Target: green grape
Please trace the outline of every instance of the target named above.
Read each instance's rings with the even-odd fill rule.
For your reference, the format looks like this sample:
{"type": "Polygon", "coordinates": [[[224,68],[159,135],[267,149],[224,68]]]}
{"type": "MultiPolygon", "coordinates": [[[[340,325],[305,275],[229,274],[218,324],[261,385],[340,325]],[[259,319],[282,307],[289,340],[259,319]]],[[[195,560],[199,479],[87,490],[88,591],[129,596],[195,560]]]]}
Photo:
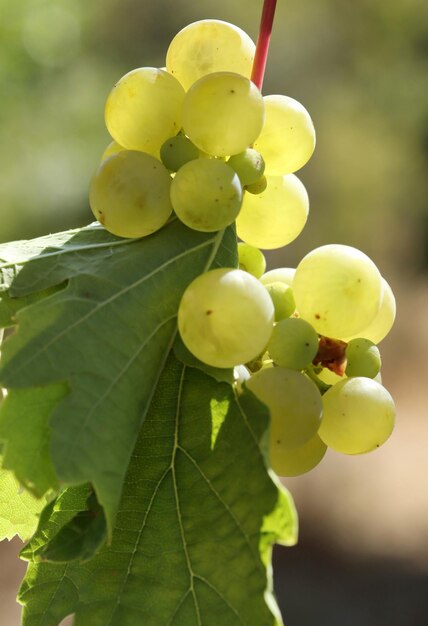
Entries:
{"type": "Polygon", "coordinates": [[[89,197],[90,206],[96,218],[110,232],[121,237],[135,238],[148,235],[160,229],[167,221],[172,211],[170,196],[171,177],[165,167],[155,158],[142,152],[124,150],[102,162],[91,182],[89,197]]]}
{"type": "Polygon", "coordinates": [[[107,147],[104,151],[101,158],[101,161],[103,161],[109,157],[118,153],[126,149],[115,141],[112,141],[107,147]]]}
{"type": "Polygon", "coordinates": [[[315,132],[313,124],[308,112],[300,103],[289,97],[281,95],[272,95],[264,97],[266,116],[263,131],[254,143],[254,148],[263,154],[266,166],[266,175],[282,175],[294,172],[304,166],[310,158],[315,148],[315,132]]]}
{"type": "Polygon", "coordinates": [[[262,193],[266,190],[267,186],[267,180],[266,176],[262,175],[255,183],[245,186],[245,190],[252,194],[257,195],[262,193]]]}
{"type": "Polygon", "coordinates": [[[271,357],[275,363],[282,367],[298,370],[302,370],[311,363],[318,351],[318,335],[315,330],[309,323],[302,319],[298,318],[290,318],[279,321],[275,326],[268,345],[268,350],[271,357]]]}
{"type": "Polygon", "coordinates": [[[166,65],[169,72],[178,79],[186,90],[196,81],[205,75],[221,71],[231,71],[249,78],[251,74],[255,51],[255,45],[249,36],[241,29],[234,25],[220,20],[208,19],[195,22],[185,27],[173,38],[167,52],[166,65]]]}
{"type": "Polygon", "coordinates": [[[275,310],[275,321],[277,322],[283,319],[288,318],[294,313],[296,307],[292,288],[282,282],[277,281],[270,283],[264,285],[272,299],[275,310]]]}
{"type": "Polygon", "coordinates": [[[284,448],[281,444],[271,440],[270,445],[270,459],[272,468],[279,476],[288,477],[294,477],[308,472],[316,467],[324,457],[327,449],[327,447],[316,433],[310,440],[301,446],[290,449],[286,447],[284,448]]]}
{"type": "Polygon", "coordinates": [[[259,249],[249,245],[249,244],[239,241],[238,246],[239,268],[248,272],[257,278],[260,278],[266,269],[266,260],[264,255],[259,249]]]}
{"type": "Polygon", "coordinates": [[[305,256],[297,267],[293,282],[294,295],[300,316],[310,322],[319,334],[340,339],[344,339],[355,333],[358,333],[370,324],[378,312],[382,293],[382,285],[381,276],[375,264],[362,252],[352,247],[338,244],[331,244],[317,248],[305,256]]]}
{"type": "Polygon", "coordinates": [[[309,200],[305,187],[295,175],[291,174],[287,176],[267,176],[267,187],[265,191],[257,195],[245,194],[241,211],[237,220],[237,233],[240,238],[251,245],[265,249],[272,249],[284,246],[293,241],[301,232],[306,222],[309,210],[309,200]]]}
{"type": "Polygon", "coordinates": [[[227,164],[219,160],[209,159],[199,159],[188,162],[176,173],[171,186],[171,201],[178,218],[187,226],[198,231],[209,232],[220,230],[231,224],[235,219],[241,207],[243,192],[238,176],[227,164]]]}
{"type": "Polygon", "coordinates": [[[264,108],[263,99],[257,87],[248,79],[243,76],[229,72],[218,72],[203,77],[193,84],[185,96],[183,107],[183,126],[186,133],[193,143],[206,153],[217,156],[225,156],[237,154],[244,151],[255,139],[259,135],[263,125],[264,115],[264,108]]]}
{"type": "Polygon", "coordinates": [[[233,168],[238,175],[243,186],[251,185],[257,183],[263,175],[265,167],[264,161],[262,155],[252,148],[247,148],[246,150],[238,154],[231,156],[228,161],[228,165],[233,168]]]}
{"type": "Polygon", "coordinates": [[[381,359],[379,350],[374,343],[367,339],[363,338],[356,338],[349,342],[346,349],[347,364],[346,369],[346,374],[348,377],[355,376],[362,376],[370,378],[375,378],[380,371],[381,363],[381,359]]]}
{"type": "Polygon", "coordinates": [[[322,416],[322,400],[319,391],[314,383],[300,372],[277,367],[258,370],[246,383],[246,387],[255,394],[257,398],[267,406],[271,414],[270,445],[271,450],[276,446],[283,448],[291,448],[302,445],[309,441],[318,430],[322,416]]]}
{"type": "Polygon", "coordinates": [[[261,276],[260,281],[265,285],[274,282],[282,282],[288,286],[292,287],[295,273],[295,268],[276,268],[271,270],[270,270],[261,276]]]}
{"type": "Polygon", "coordinates": [[[265,290],[256,278],[248,273],[238,269],[220,268],[205,273],[196,278],[187,288],[180,303],[178,313],[178,327],[184,344],[198,359],[212,366],[226,368],[248,362],[255,358],[264,350],[272,332],[274,313],[272,302],[265,290]]]}
{"type": "MultiPolygon", "coordinates": [[[[369,325],[363,330],[359,334],[376,344],[380,343],[390,331],[394,323],[396,312],[396,304],[394,295],[391,288],[385,279],[382,278],[383,291],[381,301],[380,307],[377,314],[369,325]]],[[[347,338],[348,341],[357,337],[355,336],[347,338]]]]}
{"type": "Polygon", "coordinates": [[[166,140],[161,146],[160,153],[161,160],[167,169],[171,171],[176,172],[189,161],[199,158],[200,152],[196,146],[183,134],[179,134],[166,140]]]}
{"type": "Polygon", "coordinates": [[[149,67],[134,69],[122,77],[109,94],[105,108],[105,119],[107,128],[114,140],[129,150],[139,150],[153,155],[158,156],[161,145],[170,137],[178,133],[182,125],[181,120],[182,107],[185,94],[183,87],[174,77],[162,70],[149,67]]]}
{"type": "Polygon", "coordinates": [[[361,377],[346,378],[333,386],[323,395],[324,416],[319,431],[319,435],[326,445],[338,452],[349,454],[359,454],[371,451],[384,443],[390,436],[394,427],[395,413],[395,406],[392,398],[386,389],[379,383],[369,378],[361,377]]]}
{"type": "Polygon", "coordinates": [[[320,372],[316,374],[319,379],[329,385],[333,385],[345,379],[345,376],[340,376],[326,367],[324,367],[320,372]]]}

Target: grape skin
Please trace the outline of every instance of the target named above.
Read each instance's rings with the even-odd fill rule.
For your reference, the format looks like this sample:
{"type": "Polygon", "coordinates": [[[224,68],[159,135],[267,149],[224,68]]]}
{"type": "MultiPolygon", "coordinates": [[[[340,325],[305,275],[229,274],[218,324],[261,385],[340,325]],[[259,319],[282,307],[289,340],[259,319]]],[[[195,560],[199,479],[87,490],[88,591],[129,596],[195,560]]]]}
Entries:
{"type": "Polygon", "coordinates": [[[395,408],[393,400],[389,393],[381,384],[369,378],[361,377],[345,378],[326,391],[323,397],[324,416],[319,431],[319,435],[326,445],[339,452],[347,454],[359,454],[368,452],[382,445],[390,436],[394,427],[395,415],[395,408]]]}
{"type": "Polygon", "coordinates": [[[306,368],[313,360],[318,350],[318,335],[312,326],[304,320],[299,318],[290,318],[279,321],[275,326],[268,345],[268,350],[271,357],[275,363],[282,367],[298,370],[306,368]]]}
{"type": "Polygon", "coordinates": [[[160,152],[160,157],[162,162],[169,171],[176,172],[189,161],[199,158],[200,152],[196,146],[183,134],[180,134],[176,136],[168,138],[161,147],[160,152]]]}
{"type": "Polygon", "coordinates": [[[238,154],[231,156],[228,161],[228,165],[234,169],[238,175],[243,186],[253,185],[258,182],[264,173],[265,166],[263,158],[257,151],[249,147],[247,150],[238,154]]]}
{"type": "Polygon", "coordinates": [[[278,322],[283,319],[288,318],[295,312],[295,302],[292,288],[285,284],[284,282],[277,281],[275,282],[266,284],[265,286],[274,304],[275,312],[275,321],[278,322]]]}
{"type": "Polygon", "coordinates": [[[271,448],[278,445],[282,448],[292,448],[303,445],[311,439],[318,430],[322,416],[322,400],[318,389],[314,383],[301,373],[294,370],[276,367],[259,370],[245,383],[248,389],[254,393],[258,399],[268,407],[271,415],[271,448]]]}
{"type": "Polygon", "coordinates": [[[114,155],[126,149],[115,141],[111,141],[104,151],[101,158],[101,161],[103,161],[109,157],[114,155]]]}
{"type": "MultiPolygon", "coordinates": [[[[358,334],[361,336],[370,340],[376,344],[380,343],[387,335],[390,331],[394,323],[396,314],[396,304],[394,295],[390,286],[382,276],[383,291],[379,311],[371,323],[358,334]]],[[[348,341],[357,337],[353,336],[346,339],[348,341]]]]}
{"type": "Polygon", "coordinates": [[[243,30],[232,24],[219,20],[207,19],[192,23],[185,27],[172,39],[166,55],[166,66],[169,72],[178,79],[187,91],[195,81],[208,74],[221,71],[231,71],[250,79],[255,52],[255,44],[243,30]]]}
{"type": "Polygon", "coordinates": [[[375,378],[380,371],[381,363],[380,352],[374,343],[367,339],[363,338],[356,338],[349,342],[346,349],[347,364],[346,369],[346,374],[348,377],[355,376],[362,376],[370,378],[375,378]]]}
{"type": "Polygon", "coordinates": [[[316,467],[324,457],[328,448],[316,433],[310,440],[301,446],[290,449],[286,447],[284,449],[281,444],[271,440],[270,451],[270,457],[272,468],[279,476],[288,477],[293,477],[301,475],[308,472],[316,467]]]}
{"type": "Polygon", "coordinates": [[[259,249],[244,242],[239,242],[238,246],[239,268],[248,272],[257,278],[260,278],[266,269],[266,260],[264,255],[259,249]]]}
{"type": "Polygon", "coordinates": [[[263,274],[260,279],[261,282],[266,285],[270,283],[277,282],[282,282],[288,286],[292,287],[295,273],[295,268],[275,268],[263,274]]]}
{"type": "Polygon", "coordinates": [[[202,274],[189,285],[183,295],[178,312],[178,327],[183,341],[192,354],[202,361],[215,367],[227,368],[254,360],[264,350],[273,329],[274,311],[272,302],[265,289],[254,276],[239,269],[219,268],[202,274]]]}

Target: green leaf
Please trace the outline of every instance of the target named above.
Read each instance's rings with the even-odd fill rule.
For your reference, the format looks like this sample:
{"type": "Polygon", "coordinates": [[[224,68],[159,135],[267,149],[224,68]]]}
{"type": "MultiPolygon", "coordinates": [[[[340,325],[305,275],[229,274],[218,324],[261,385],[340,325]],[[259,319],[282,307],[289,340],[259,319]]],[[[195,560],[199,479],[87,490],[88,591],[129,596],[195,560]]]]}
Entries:
{"type": "Polygon", "coordinates": [[[39,500],[23,489],[12,473],[4,469],[0,469],[0,541],[4,539],[10,540],[17,535],[24,541],[28,539],[33,534],[37,527],[39,515],[46,503],[45,498],[39,500]]]}
{"type": "MultiPolygon", "coordinates": [[[[172,626],[276,626],[282,623],[271,592],[270,554],[273,541],[292,544],[296,536],[296,517],[291,499],[266,470],[264,450],[268,420],[267,410],[248,391],[238,398],[229,384],[217,382],[201,371],[187,367],[170,357],[161,377],[128,470],[112,543],[84,565],[40,563],[31,564],[21,589],[20,600],[24,605],[23,626],[57,626],[66,615],[75,613],[75,626],[134,626],[138,624],[172,626]]],[[[55,528],[52,524],[45,531],[46,541],[55,528]]],[[[39,528],[39,544],[43,533],[39,528]]]]}
{"type": "MultiPolygon", "coordinates": [[[[110,533],[116,515],[126,471],[137,437],[176,335],[176,314],[182,293],[191,280],[214,265],[236,265],[236,238],[232,227],[224,233],[201,233],[188,229],[177,220],[173,220],[154,235],[140,240],[119,239],[96,226],[18,244],[0,246],[0,292],[7,292],[10,297],[22,297],[69,282],[66,288],[17,312],[18,331],[4,343],[0,381],[3,386],[14,389],[49,386],[59,382],[67,384],[70,392],[54,409],[50,423],[50,451],[57,479],[67,484],[93,483],[100,504],[105,508],[110,533]]],[[[7,442],[8,455],[12,455],[12,440],[4,433],[7,442]]],[[[29,402],[26,398],[18,412],[24,413],[29,402]]],[[[35,491],[45,487],[34,480],[35,491]]]]}

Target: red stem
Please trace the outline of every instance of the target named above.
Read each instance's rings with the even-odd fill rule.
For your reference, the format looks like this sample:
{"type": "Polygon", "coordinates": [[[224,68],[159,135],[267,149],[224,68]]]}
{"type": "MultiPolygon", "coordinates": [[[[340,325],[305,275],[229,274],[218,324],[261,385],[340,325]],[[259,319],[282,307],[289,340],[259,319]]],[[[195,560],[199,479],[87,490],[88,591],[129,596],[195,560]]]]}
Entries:
{"type": "Polygon", "coordinates": [[[264,77],[268,54],[269,46],[273,23],[277,0],[264,0],[264,4],[262,14],[259,34],[257,42],[255,56],[253,66],[251,79],[253,82],[259,89],[261,91],[264,77]]]}

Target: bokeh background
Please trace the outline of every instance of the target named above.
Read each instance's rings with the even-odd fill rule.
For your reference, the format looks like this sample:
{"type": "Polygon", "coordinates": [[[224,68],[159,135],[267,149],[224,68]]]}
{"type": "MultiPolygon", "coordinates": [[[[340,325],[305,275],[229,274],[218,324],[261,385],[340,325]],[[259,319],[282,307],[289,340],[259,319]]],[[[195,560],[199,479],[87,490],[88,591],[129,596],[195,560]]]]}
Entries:
{"type": "MultiPolygon", "coordinates": [[[[358,246],[376,262],[398,296],[398,315],[394,331],[382,342],[383,380],[398,402],[397,428],[388,443],[375,454],[353,458],[329,453],[318,469],[303,477],[285,481],[295,498],[300,515],[301,535],[298,548],[275,550],[274,567],[277,594],[289,626],[426,626],[428,620],[428,426],[427,421],[428,285],[428,3],[424,0],[279,0],[264,93],[284,93],[301,101],[311,113],[317,130],[317,148],[311,162],[299,173],[311,197],[311,216],[302,235],[286,249],[270,255],[269,266],[294,265],[314,246],[335,242],[358,246]]],[[[108,91],[121,75],[138,66],[163,66],[168,42],[184,25],[209,16],[237,23],[256,39],[262,0],[0,0],[0,242],[30,237],[91,222],[87,198],[88,182],[109,139],[103,123],[103,106],[108,91]]],[[[13,600],[25,566],[17,560],[18,542],[0,544],[0,626],[18,626],[19,610],[13,600]]]]}

